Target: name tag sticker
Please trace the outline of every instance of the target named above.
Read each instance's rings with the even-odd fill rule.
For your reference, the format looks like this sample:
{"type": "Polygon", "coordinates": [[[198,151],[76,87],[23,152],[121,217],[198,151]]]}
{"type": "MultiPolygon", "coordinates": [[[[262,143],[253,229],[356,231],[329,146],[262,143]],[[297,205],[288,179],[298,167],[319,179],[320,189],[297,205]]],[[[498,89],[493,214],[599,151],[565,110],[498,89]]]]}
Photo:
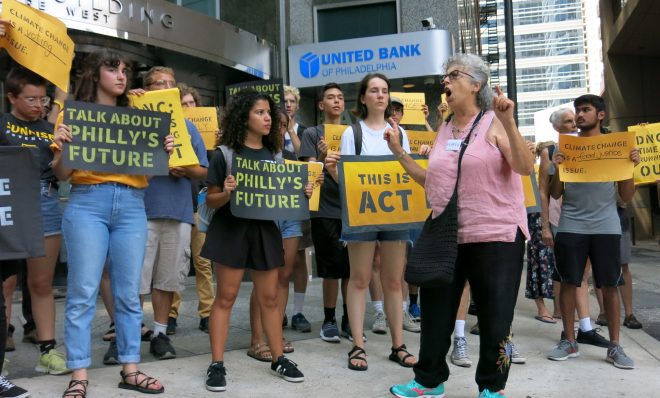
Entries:
{"type": "Polygon", "coordinates": [[[459,151],[462,143],[464,141],[461,139],[449,139],[447,142],[446,146],[446,150],[449,151],[459,151]]]}

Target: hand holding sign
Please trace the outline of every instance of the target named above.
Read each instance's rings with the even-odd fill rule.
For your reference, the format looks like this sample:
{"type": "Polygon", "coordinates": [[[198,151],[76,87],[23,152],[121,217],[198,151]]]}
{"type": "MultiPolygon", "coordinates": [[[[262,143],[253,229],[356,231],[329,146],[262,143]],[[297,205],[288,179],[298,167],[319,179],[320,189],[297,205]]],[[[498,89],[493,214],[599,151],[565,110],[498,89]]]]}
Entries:
{"type": "Polygon", "coordinates": [[[223,191],[228,193],[229,194],[235,190],[237,185],[236,181],[233,175],[230,175],[225,178],[223,187],[223,191]]]}
{"type": "Polygon", "coordinates": [[[499,120],[504,123],[513,120],[513,112],[515,107],[515,103],[504,95],[499,85],[497,85],[495,89],[496,96],[493,99],[493,108],[496,115],[499,120]]]}
{"type": "Polygon", "coordinates": [[[64,142],[71,142],[72,136],[69,126],[64,124],[65,123],[60,123],[56,131],[55,132],[53,142],[61,149],[64,142]]]}
{"type": "Polygon", "coordinates": [[[4,37],[6,34],[7,29],[11,26],[11,22],[8,20],[4,19],[0,19],[0,37],[4,37]]]}
{"type": "Polygon", "coordinates": [[[317,145],[317,147],[319,151],[320,156],[318,160],[324,160],[327,155],[328,150],[328,146],[323,137],[322,136],[317,145]]]}
{"type": "Polygon", "coordinates": [[[632,149],[630,153],[630,160],[633,162],[634,166],[637,166],[641,161],[640,153],[638,147],[637,149],[636,147],[632,149]]]}

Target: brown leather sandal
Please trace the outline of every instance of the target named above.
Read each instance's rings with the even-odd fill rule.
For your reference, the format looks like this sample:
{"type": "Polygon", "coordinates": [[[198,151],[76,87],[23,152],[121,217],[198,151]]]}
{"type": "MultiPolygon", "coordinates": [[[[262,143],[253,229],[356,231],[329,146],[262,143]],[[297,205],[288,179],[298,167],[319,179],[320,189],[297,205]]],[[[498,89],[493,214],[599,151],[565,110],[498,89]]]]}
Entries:
{"type": "Polygon", "coordinates": [[[156,394],[163,393],[165,390],[164,386],[161,386],[160,389],[155,389],[149,388],[158,382],[158,380],[152,377],[148,376],[141,371],[137,371],[125,374],[124,375],[123,369],[120,373],[122,380],[118,385],[119,388],[136,391],[143,393],[150,394],[156,394]],[[138,376],[144,376],[143,380],[138,383],[138,376]],[[127,382],[127,379],[133,377],[132,384],[127,382]]]}
{"type": "Polygon", "coordinates": [[[63,394],[62,397],[86,398],[86,392],[88,384],[88,380],[70,380],[68,387],[63,394]]]}
{"type": "Polygon", "coordinates": [[[388,358],[393,361],[399,364],[400,366],[409,368],[414,366],[414,363],[409,363],[405,361],[409,358],[414,358],[414,355],[410,354],[407,350],[405,343],[400,346],[395,348],[393,346],[391,349],[391,353],[388,358]],[[404,353],[406,354],[402,357],[399,356],[399,353],[404,353]]]}
{"type": "Polygon", "coordinates": [[[248,349],[247,354],[250,357],[262,362],[272,362],[273,359],[270,348],[267,344],[256,344],[248,349]]]}
{"type": "Polygon", "coordinates": [[[366,371],[368,368],[366,357],[367,355],[363,348],[356,346],[355,345],[348,354],[348,368],[352,370],[361,371],[366,371]],[[354,360],[364,361],[364,365],[356,365],[351,362],[354,360]]]}

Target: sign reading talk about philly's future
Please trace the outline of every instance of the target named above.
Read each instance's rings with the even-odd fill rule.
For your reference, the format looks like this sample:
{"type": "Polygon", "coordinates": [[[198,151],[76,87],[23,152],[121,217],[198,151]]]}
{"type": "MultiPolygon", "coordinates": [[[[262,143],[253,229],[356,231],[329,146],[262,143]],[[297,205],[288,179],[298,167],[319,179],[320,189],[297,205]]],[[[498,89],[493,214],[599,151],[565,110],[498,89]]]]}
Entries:
{"type": "Polygon", "coordinates": [[[232,164],[232,172],[236,181],[236,189],[231,196],[231,211],[234,216],[249,219],[274,220],[304,220],[309,218],[309,203],[303,191],[308,180],[308,165],[303,163],[281,163],[253,160],[238,156],[234,156],[232,164]]]}
{"type": "Polygon", "coordinates": [[[64,112],[64,123],[70,127],[73,141],[63,145],[63,157],[64,165],[69,168],[124,174],[149,175],[168,175],[168,167],[169,155],[163,150],[163,139],[169,133],[170,123],[170,114],[129,108],[100,105],[84,102],[66,101],[64,112]]]}
{"type": "Polygon", "coordinates": [[[444,73],[444,63],[452,53],[451,34],[445,30],[434,29],[422,31],[372,37],[290,46],[288,50],[289,56],[289,77],[292,85],[298,87],[322,86],[330,82],[343,83],[358,82],[366,73],[384,73],[389,79],[398,78],[439,75],[444,73]]]}
{"type": "Polygon", "coordinates": [[[283,107],[284,103],[283,79],[270,79],[272,80],[258,81],[252,81],[226,86],[226,95],[227,103],[229,103],[231,97],[240,92],[246,90],[251,89],[263,94],[269,95],[278,106],[283,107]]]}

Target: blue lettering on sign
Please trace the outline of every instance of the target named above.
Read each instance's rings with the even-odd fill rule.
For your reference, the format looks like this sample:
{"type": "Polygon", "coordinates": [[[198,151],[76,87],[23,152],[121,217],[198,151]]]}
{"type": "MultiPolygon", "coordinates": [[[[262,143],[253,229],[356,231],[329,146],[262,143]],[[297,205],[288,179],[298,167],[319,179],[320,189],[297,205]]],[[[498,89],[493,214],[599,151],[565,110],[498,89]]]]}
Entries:
{"type": "Polygon", "coordinates": [[[410,44],[408,45],[388,47],[383,47],[379,49],[379,58],[382,59],[403,58],[407,57],[422,56],[419,48],[420,44],[416,44],[414,45],[410,44]]]}
{"type": "Polygon", "coordinates": [[[313,78],[319,73],[320,67],[319,56],[311,52],[308,52],[301,57],[299,61],[300,72],[303,77],[308,78],[313,78]]]}

